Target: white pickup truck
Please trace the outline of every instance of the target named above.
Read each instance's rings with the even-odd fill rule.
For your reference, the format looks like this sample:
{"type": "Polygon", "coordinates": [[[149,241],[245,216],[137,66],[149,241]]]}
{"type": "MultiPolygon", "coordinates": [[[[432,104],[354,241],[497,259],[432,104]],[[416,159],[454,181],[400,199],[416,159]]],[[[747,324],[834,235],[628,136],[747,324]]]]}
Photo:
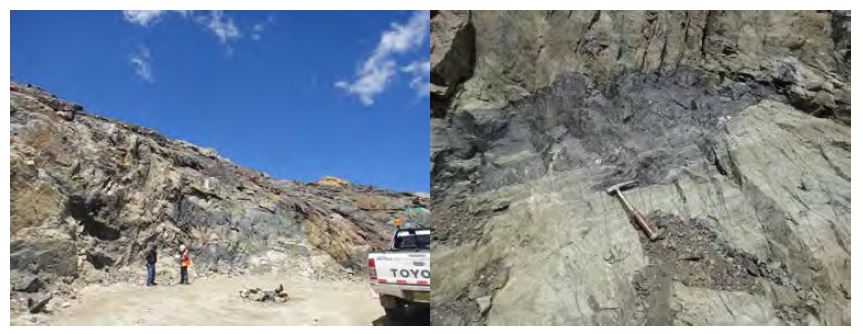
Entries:
{"type": "Polygon", "coordinates": [[[369,280],[373,290],[379,295],[380,302],[385,310],[387,317],[391,319],[403,317],[410,308],[429,308],[430,290],[430,228],[399,228],[394,233],[388,249],[384,252],[370,253],[368,257],[369,280]]]}

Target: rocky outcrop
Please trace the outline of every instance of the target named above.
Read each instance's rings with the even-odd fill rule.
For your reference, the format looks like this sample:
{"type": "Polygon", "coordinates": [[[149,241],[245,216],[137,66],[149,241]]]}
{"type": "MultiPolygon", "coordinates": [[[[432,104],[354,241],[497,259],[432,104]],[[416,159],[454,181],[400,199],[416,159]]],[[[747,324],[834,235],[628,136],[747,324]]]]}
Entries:
{"type": "Polygon", "coordinates": [[[431,106],[433,117],[442,117],[446,110],[448,102],[463,82],[472,76],[472,72],[475,65],[475,32],[472,25],[470,12],[431,11],[431,16],[437,18],[431,22],[435,33],[430,36],[434,40],[430,42],[430,60],[434,67],[430,72],[431,106]]]}
{"type": "Polygon", "coordinates": [[[441,116],[448,110],[496,109],[536,93],[538,89],[550,86],[562,74],[575,72],[585,74],[596,85],[608,85],[624,73],[653,73],[662,76],[672,75],[683,69],[698,69],[711,86],[724,87],[737,82],[756,82],[772,86],[794,106],[808,113],[850,122],[850,12],[804,11],[557,11],[546,12],[512,11],[452,12],[433,13],[431,47],[432,83],[445,89],[432,89],[433,95],[444,107],[432,108],[433,115],[441,116]]]}
{"type": "Polygon", "coordinates": [[[447,90],[432,91],[431,147],[435,274],[432,319],[437,324],[850,324],[850,51],[849,14],[844,12],[440,12],[432,14],[432,73],[447,90]],[[628,220],[620,203],[604,192],[609,185],[637,179],[639,186],[624,193],[663,234],[658,242],[650,242],[628,220]],[[456,54],[473,55],[473,60],[453,59],[456,54]],[[448,50],[459,45],[470,45],[461,51],[448,50]]]}
{"type": "MultiPolygon", "coordinates": [[[[172,255],[181,243],[190,247],[195,275],[277,270],[319,278],[338,278],[365,266],[366,253],[385,247],[392,229],[391,221],[402,214],[403,209],[428,205],[428,195],[388,191],[341,181],[334,185],[279,180],[235,164],[220,156],[213,150],[166,138],[150,130],[85,113],[83,107],[65,102],[36,87],[12,83],[11,88],[11,267],[14,278],[37,274],[45,283],[108,281],[127,278],[143,281],[143,251],[149,243],[159,244],[159,277],[177,275],[172,255]]],[[[21,288],[26,291],[34,285],[22,283],[21,288]]]]}

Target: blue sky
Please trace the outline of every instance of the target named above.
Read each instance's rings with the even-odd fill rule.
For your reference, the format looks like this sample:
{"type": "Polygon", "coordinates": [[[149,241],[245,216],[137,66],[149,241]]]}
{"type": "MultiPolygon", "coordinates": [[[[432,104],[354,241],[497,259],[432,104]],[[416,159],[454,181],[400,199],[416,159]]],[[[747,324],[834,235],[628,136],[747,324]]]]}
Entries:
{"type": "Polygon", "coordinates": [[[13,81],[36,84],[67,100],[82,104],[87,112],[147,127],[173,138],[216,149],[225,158],[279,178],[312,181],[329,174],[357,183],[399,190],[429,191],[428,13],[404,11],[346,11],[342,12],[228,11],[165,12],[155,11],[13,11],[11,15],[11,69],[13,81]]]}

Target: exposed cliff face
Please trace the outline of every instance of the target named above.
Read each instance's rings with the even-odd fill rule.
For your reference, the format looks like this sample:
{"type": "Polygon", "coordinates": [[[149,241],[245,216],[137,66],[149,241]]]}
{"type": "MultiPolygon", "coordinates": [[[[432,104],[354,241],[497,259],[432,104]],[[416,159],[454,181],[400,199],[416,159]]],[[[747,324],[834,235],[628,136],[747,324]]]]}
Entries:
{"type": "Polygon", "coordinates": [[[273,179],[264,174],[241,167],[217,155],[215,151],[168,139],[150,130],[84,113],[82,107],[62,101],[39,88],[12,83],[11,91],[11,266],[14,277],[33,271],[52,284],[77,277],[90,281],[128,278],[141,279],[142,253],[148,243],[155,242],[160,246],[160,265],[166,275],[176,275],[171,255],[182,242],[192,249],[195,273],[284,270],[296,275],[315,277],[343,277],[347,271],[363,267],[367,252],[384,247],[392,230],[388,223],[405,208],[428,204],[428,195],[394,192],[340,182],[303,183],[273,179]]]}
{"type": "Polygon", "coordinates": [[[433,94],[438,103],[432,111],[438,115],[451,110],[496,109],[536,93],[538,89],[550,86],[561,73],[584,73],[594,85],[607,86],[624,73],[653,73],[662,76],[672,75],[683,69],[696,69],[712,87],[723,87],[739,82],[753,82],[771,85],[795,107],[821,117],[832,117],[850,123],[850,12],[732,11],[681,11],[659,12],[626,11],[478,12],[442,12],[433,13],[431,48],[433,94]]]}
{"type": "Polygon", "coordinates": [[[850,312],[850,15],[840,12],[452,12],[432,12],[432,180],[435,275],[433,322],[444,324],[849,324],[850,312]],[[622,206],[603,191],[608,185],[637,179],[640,186],[625,193],[665,237],[651,244],[628,222],[622,206]]]}

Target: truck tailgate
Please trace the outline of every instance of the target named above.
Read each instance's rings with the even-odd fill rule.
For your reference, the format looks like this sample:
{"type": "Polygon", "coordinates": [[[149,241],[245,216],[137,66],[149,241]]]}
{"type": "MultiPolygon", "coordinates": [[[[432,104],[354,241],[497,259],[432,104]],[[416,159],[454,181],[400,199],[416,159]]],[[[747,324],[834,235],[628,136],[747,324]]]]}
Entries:
{"type": "Polygon", "coordinates": [[[422,251],[420,252],[392,252],[371,254],[375,261],[377,274],[377,283],[386,284],[419,285],[430,285],[430,255],[428,251],[422,251]]]}

